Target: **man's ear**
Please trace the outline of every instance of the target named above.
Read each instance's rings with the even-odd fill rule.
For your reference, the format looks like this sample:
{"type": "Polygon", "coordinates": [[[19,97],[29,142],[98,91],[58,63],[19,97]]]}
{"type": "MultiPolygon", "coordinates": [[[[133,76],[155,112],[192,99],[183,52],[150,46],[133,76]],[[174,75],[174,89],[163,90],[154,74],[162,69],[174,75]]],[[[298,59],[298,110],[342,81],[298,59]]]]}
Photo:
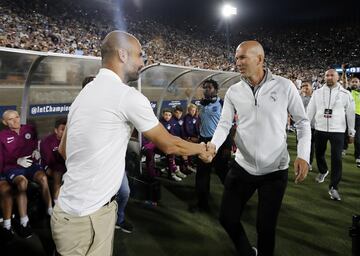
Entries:
{"type": "Polygon", "coordinates": [[[126,50],[122,48],[120,48],[119,50],[118,48],[118,53],[120,61],[124,63],[126,63],[128,59],[128,54],[127,50],[126,50]]]}
{"type": "Polygon", "coordinates": [[[6,120],[2,120],[2,123],[6,126],[8,126],[6,122],[4,121],[6,120]]]}

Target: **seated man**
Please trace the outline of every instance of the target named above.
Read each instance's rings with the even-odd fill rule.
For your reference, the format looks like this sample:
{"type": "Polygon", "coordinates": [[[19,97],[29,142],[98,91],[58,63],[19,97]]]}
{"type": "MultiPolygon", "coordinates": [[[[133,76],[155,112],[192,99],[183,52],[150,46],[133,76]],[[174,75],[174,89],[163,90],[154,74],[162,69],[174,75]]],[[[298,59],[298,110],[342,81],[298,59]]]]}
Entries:
{"type": "MultiPolygon", "coordinates": [[[[52,213],[52,203],[47,178],[39,163],[40,154],[37,148],[38,144],[37,134],[35,128],[30,125],[21,125],[18,112],[13,110],[8,110],[3,113],[3,124],[8,127],[0,132],[2,160],[2,172],[8,182],[16,187],[19,193],[23,194],[20,200],[25,206],[27,203],[26,191],[29,178],[40,185],[43,198],[47,207],[47,212],[50,216],[52,213]]],[[[28,218],[21,223],[26,226],[28,219],[28,218]]]]}
{"type": "Polygon", "coordinates": [[[46,171],[47,175],[53,178],[53,199],[56,204],[57,200],[62,180],[62,177],[66,170],[65,162],[61,155],[58,153],[58,149],[62,136],[64,132],[67,120],[66,118],[60,118],[55,121],[54,133],[50,135],[43,139],[40,145],[40,149],[42,161],[42,165],[46,171]]]}

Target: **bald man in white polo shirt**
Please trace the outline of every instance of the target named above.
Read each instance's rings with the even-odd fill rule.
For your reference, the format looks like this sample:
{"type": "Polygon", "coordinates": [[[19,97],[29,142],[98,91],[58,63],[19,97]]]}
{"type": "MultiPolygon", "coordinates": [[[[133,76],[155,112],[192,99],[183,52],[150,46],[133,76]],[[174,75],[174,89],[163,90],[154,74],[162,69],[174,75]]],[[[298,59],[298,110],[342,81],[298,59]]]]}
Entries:
{"type": "Polygon", "coordinates": [[[155,143],[158,148],[167,154],[188,155],[198,155],[203,159],[211,159],[215,152],[207,152],[205,144],[194,144],[169,134],[159,122],[154,114],[149,101],[145,96],[135,89],[125,84],[130,81],[134,81],[138,79],[140,71],[144,66],[140,42],[133,36],[127,33],[119,31],[113,31],[106,36],[101,47],[102,59],[102,67],[94,80],[83,89],[73,103],[68,118],[67,129],[60,146],[59,151],[66,159],[67,172],[64,176],[64,183],[61,188],[58,203],[55,207],[51,222],[52,233],[58,252],[62,255],[112,255],[113,247],[113,239],[117,206],[113,199],[120,186],[124,173],[126,148],[131,135],[133,126],[147,138],[155,143]]]}

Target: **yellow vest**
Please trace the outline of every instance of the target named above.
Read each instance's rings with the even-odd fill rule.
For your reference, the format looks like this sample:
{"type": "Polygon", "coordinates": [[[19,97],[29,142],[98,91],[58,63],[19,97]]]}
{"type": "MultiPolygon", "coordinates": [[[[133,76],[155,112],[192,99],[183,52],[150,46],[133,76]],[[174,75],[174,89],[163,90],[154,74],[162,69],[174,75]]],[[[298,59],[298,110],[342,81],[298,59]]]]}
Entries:
{"type": "Polygon", "coordinates": [[[355,103],[355,111],[356,115],[360,115],[360,92],[356,90],[352,90],[351,93],[355,103]]]}

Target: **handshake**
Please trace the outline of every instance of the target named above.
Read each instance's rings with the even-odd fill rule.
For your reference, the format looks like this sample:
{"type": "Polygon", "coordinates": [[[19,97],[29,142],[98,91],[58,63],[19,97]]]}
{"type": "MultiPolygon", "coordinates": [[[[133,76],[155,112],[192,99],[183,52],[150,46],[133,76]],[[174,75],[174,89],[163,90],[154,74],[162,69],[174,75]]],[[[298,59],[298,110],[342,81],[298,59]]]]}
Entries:
{"type": "Polygon", "coordinates": [[[216,154],[216,146],[210,142],[209,141],[206,145],[204,142],[201,142],[200,144],[202,148],[202,150],[200,154],[198,156],[203,162],[208,163],[212,162],[212,161],[216,154]]]}

